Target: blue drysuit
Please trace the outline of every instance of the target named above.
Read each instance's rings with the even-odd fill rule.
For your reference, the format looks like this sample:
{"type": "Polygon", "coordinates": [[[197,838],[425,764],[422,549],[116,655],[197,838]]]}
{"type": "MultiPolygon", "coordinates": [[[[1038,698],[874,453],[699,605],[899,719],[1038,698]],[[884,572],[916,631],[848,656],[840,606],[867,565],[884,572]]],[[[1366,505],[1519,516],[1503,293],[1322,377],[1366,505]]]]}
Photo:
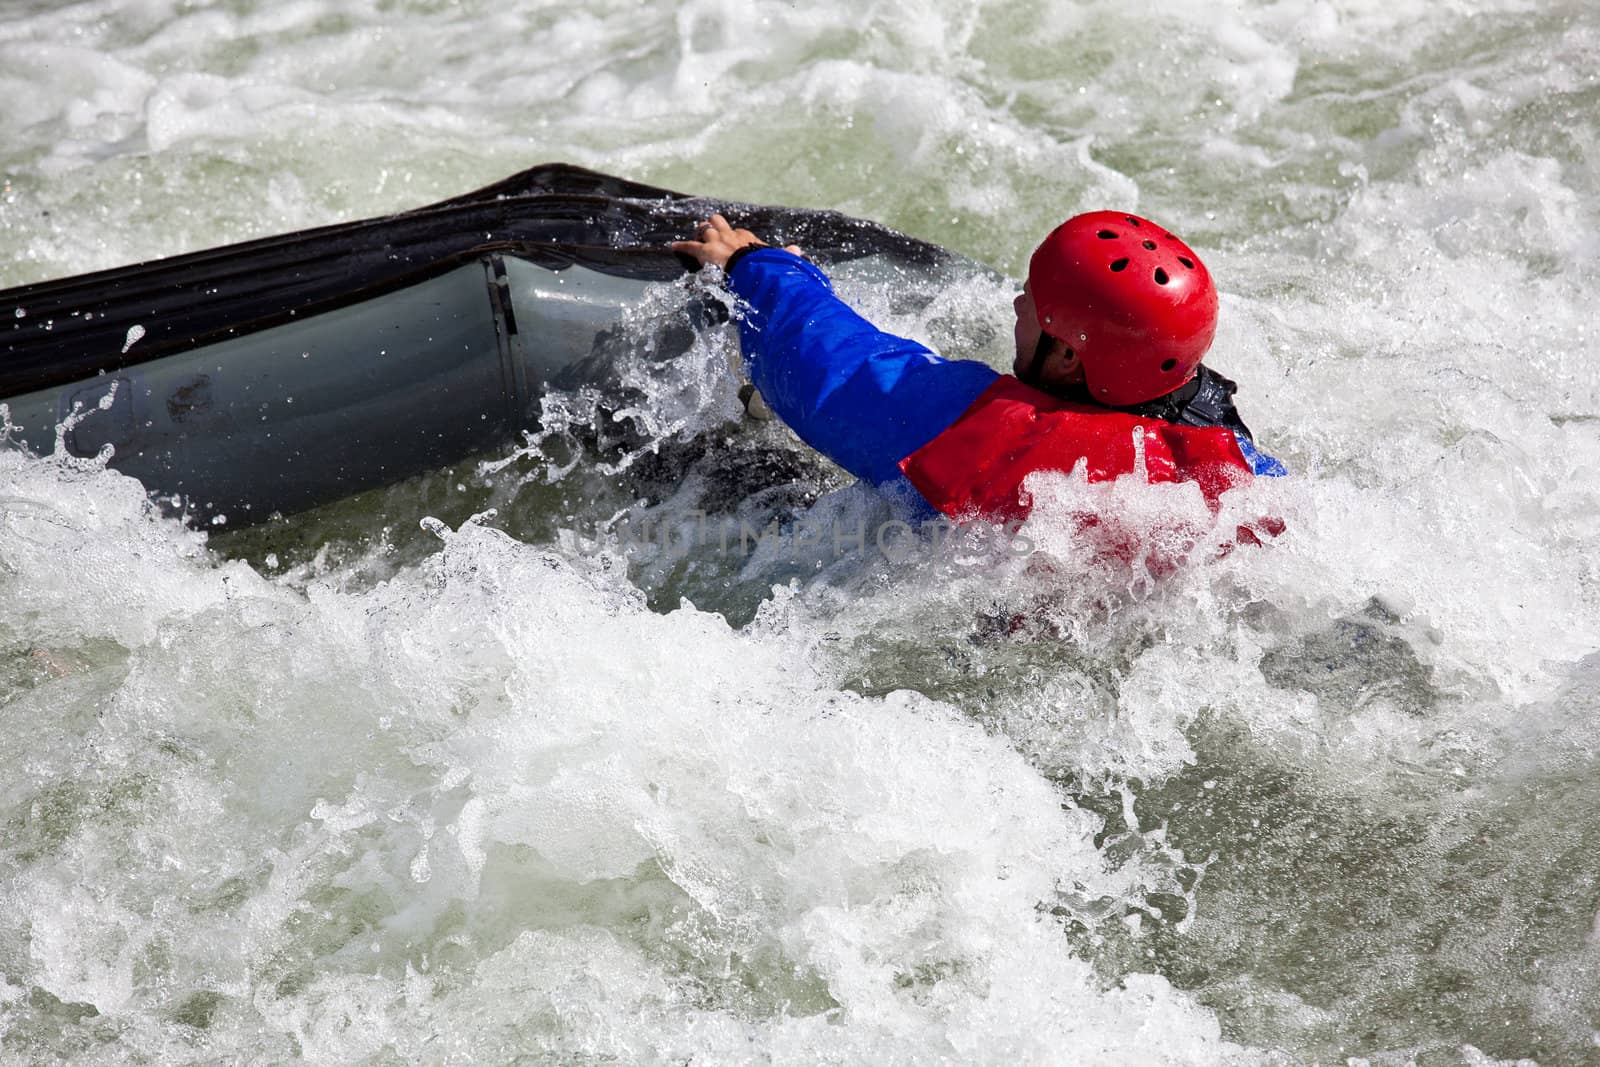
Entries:
{"type": "MultiPolygon", "coordinates": [[[[944,360],[915,342],[880,331],[836,297],[828,277],[812,263],[781,249],[762,247],[735,255],[726,285],[749,305],[738,327],[750,378],[773,411],[808,444],[853,474],[879,486],[903,480],[902,462],[949,429],[1003,376],[982,362],[944,360]]],[[[1235,434],[1249,470],[1257,474],[1283,474],[1280,463],[1254,448],[1247,434],[1235,434]]]]}

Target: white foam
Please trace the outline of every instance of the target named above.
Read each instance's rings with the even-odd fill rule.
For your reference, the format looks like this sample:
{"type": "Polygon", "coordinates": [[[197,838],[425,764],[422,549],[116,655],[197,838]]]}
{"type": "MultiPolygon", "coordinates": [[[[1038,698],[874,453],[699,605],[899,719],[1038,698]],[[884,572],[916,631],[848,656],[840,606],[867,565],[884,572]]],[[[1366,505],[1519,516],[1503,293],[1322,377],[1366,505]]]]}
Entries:
{"type": "MultiPolygon", "coordinates": [[[[536,1046],[573,1053],[596,1042],[662,1054],[700,1042],[715,1054],[742,1055],[752,1041],[777,1056],[808,1056],[839,1040],[868,1058],[910,1062],[947,1047],[1028,1062],[1090,1041],[1115,1062],[1148,1062],[1143,1026],[1168,1033],[1169,1062],[1205,1062],[1220,1049],[1215,1021],[1155,978],[1107,995],[1040,906],[1060,906],[1069,881],[1076,897],[1130,893],[1129,872],[1106,873],[1091,840],[1097,820],[1074,810],[1007,743],[946,708],[907,691],[874,701],[831,688],[792,658],[794,636],[742,634],[691,608],[656,616],[616,579],[476,525],[463,528],[426,567],[363,594],[313,586],[302,599],[234,565],[176,551],[188,538],[101,485],[90,523],[62,521],[85,571],[54,581],[39,536],[8,538],[0,566],[26,593],[28,609],[117,641],[119,665],[81,683],[99,691],[103,714],[64,746],[82,762],[69,781],[99,807],[59,802],[68,849],[47,851],[28,866],[32,984],[108,1014],[173,1009],[178,990],[217,989],[262,1025],[335,1058],[420,1046],[467,1006],[454,994],[419,999],[401,974],[435,966],[491,1013],[522,1019],[536,1046]],[[525,995],[562,979],[575,952],[603,995],[585,1008],[586,1030],[568,1033],[566,1001],[525,995]],[[112,864],[120,873],[102,894],[58,895],[72,870],[112,864]],[[159,943],[173,963],[158,987],[146,984],[134,962],[159,943]],[[791,1015],[775,991],[795,981],[817,1004],[791,1015]],[[93,583],[96,556],[120,559],[115,587],[93,583]],[[299,958],[311,969],[286,992],[282,961],[299,958]],[[149,904],[167,898],[217,902],[200,913],[149,904]],[[440,938],[453,929],[473,953],[463,959],[440,938]],[[746,1012],[739,982],[766,989],[746,1012]],[[657,916],[641,928],[623,918],[641,906],[657,916]],[[690,974],[670,960],[690,949],[690,974]]],[[[61,505],[63,488],[48,462],[10,458],[6,513],[61,505]]],[[[3,750],[12,792],[52,788],[63,768],[16,743],[3,750]]],[[[10,710],[66,728],[43,688],[23,695],[10,710]]]]}

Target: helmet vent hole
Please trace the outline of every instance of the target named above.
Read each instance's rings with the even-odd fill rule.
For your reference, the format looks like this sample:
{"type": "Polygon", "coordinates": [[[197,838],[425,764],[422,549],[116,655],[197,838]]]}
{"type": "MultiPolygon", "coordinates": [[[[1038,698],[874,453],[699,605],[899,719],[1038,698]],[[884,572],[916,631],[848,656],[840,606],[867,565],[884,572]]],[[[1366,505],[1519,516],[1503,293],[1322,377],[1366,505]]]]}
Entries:
{"type": "Polygon", "coordinates": [[[1118,236],[1114,231],[1106,230],[1101,230],[1097,232],[1097,237],[1104,240],[1114,239],[1118,236]]]}
{"type": "Polygon", "coordinates": [[[1166,285],[1169,280],[1167,273],[1161,268],[1156,268],[1154,272],[1154,280],[1159,285],[1166,285]]]}
{"type": "Polygon", "coordinates": [[[1129,260],[1126,258],[1120,258],[1110,263],[1110,270],[1113,272],[1121,272],[1128,266],[1129,260]]]}
{"type": "Polygon", "coordinates": [[[1127,216],[1126,219],[1129,224],[1135,227],[1139,227],[1141,224],[1139,220],[1131,216],[1127,216]]]}
{"type": "Polygon", "coordinates": [[[1148,250],[1154,250],[1157,246],[1155,242],[1150,240],[1146,240],[1141,243],[1143,247],[1148,250]]]}
{"type": "Polygon", "coordinates": [[[1186,257],[1179,256],[1178,259],[1181,264],[1186,268],[1191,270],[1195,267],[1193,261],[1186,257]]]}
{"type": "Polygon", "coordinates": [[[1177,360],[1173,358],[1168,358],[1161,363],[1160,368],[1162,372],[1170,372],[1176,368],[1177,364],[1177,360]]]}

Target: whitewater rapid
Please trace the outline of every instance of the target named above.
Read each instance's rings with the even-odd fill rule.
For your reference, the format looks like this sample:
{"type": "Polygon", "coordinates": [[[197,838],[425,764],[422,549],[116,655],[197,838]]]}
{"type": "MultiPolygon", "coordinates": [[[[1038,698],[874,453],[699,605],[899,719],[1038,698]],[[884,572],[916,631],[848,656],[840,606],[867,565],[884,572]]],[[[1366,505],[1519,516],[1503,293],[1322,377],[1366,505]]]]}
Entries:
{"type": "MultiPolygon", "coordinates": [[[[1170,515],[1211,521],[1178,487],[1085,486],[1049,478],[1020,542],[959,536],[889,552],[867,542],[628,544],[616,517],[873,531],[893,513],[774,425],[742,417],[725,329],[663,363],[641,348],[615,395],[555,394],[531,443],[254,531],[200,533],[158,515],[137,485],[92,463],[0,450],[0,1053],[6,1062],[1374,1063],[1593,1062],[1600,1053],[1600,565],[1600,351],[1592,295],[1600,275],[1600,12],[1575,0],[1177,2],[557,3],[135,0],[56,4],[9,0],[0,19],[0,286],[419,205],[556,158],[691,192],[867,215],[994,267],[920,294],[842,272],[839,290],[876,321],[954,355],[1005,364],[1015,280],[1039,235],[1070,212],[1113,205],[1161,219],[1203,253],[1224,294],[1213,366],[1241,383],[1240,413],[1294,476],[1231,495],[1225,519],[1280,515],[1288,531],[1266,548],[1131,569],[1075,538],[1071,512],[1089,506],[1138,531],[1170,515]]],[[[665,284],[635,313],[642,324],[669,321],[693,293],[665,284]]]]}

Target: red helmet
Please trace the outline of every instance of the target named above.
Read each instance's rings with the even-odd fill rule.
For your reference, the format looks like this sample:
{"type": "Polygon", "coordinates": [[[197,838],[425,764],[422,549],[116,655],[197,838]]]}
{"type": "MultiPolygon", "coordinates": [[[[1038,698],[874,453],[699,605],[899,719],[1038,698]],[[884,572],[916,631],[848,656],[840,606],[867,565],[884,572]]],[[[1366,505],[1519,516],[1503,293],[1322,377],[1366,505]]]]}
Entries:
{"type": "Polygon", "coordinates": [[[1057,227],[1033,253],[1027,278],[1043,332],[1066,342],[1082,361],[1087,389],[1098,402],[1114,406],[1136,404],[1165,395],[1189,381],[1212,342],[1217,324],[1218,296],[1208,271],[1194,251],[1162,226],[1141,217],[1111,211],[1101,211],[1075,216],[1057,227]]]}

